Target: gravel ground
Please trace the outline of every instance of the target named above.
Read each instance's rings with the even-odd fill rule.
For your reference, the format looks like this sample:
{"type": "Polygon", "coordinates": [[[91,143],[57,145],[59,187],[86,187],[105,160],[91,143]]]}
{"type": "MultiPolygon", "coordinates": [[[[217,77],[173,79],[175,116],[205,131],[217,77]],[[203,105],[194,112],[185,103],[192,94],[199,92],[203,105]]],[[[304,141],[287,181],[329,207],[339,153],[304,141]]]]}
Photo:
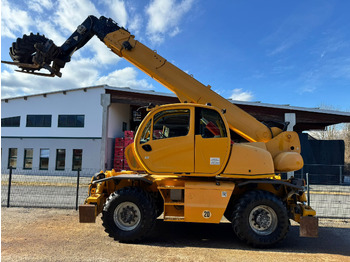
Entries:
{"type": "Polygon", "coordinates": [[[222,223],[217,225],[190,223],[171,223],[158,220],[155,231],[150,237],[141,243],[135,244],[124,244],[113,240],[105,233],[100,219],[94,224],[78,224],[78,214],[75,210],[55,209],[21,208],[1,208],[1,261],[154,261],[284,261],[350,261],[350,220],[332,220],[320,219],[319,238],[299,238],[298,233],[298,227],[292,225],[287,237],[282,243],[272,249],[253,249],[241,243],[234,235],[230,223],[222,223]]]}

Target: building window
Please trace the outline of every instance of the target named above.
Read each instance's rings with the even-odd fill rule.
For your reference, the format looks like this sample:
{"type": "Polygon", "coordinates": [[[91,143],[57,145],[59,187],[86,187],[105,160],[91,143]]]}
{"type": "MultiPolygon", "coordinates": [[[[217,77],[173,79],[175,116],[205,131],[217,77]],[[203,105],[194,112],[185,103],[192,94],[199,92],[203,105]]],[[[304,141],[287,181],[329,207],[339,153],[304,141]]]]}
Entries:
{"type": "Polygon", "coordinates": [[[23,169],[32,169],[33,159],[33,149],[24,149],[24,164],[23,169]]]}
{"type": "Polygon", "coordinates": [[[82,163],[82,151],[84,150],[80,149],[73,149],[73,161],[72,170],[77,171],[79,168],[81,171],[82,163]]]}
{"type": "Polygon", "coordinates": [[[27,115],[27,120],[26,127],[51,127],[51,122],[52,116],[50,115],[27,115]]]}
{"type": "Polygon", "coordinates": [[[56,170],[64,170],[65,168],[65,159],[66,153],[65,149],[57,149],[56,154],[56,170]]]}
{"type": "Polygon", "coordinates": [[[48,170],[49,160],[49,149],[40,149],[40,156],[39,169],[42,170],[48,170]]]}
{"type": "Polygon", "coordinates": [[[17,148],[9,148],[9,155],[8,164],[8,168],[13,167],[11,168],[16,168],[17,166],[17,148]]]}
{"type": "Polygon", "coordinates": [[[19,127],[20,125],[20,116],[14,116],[16,117],[12,117],[2,118],[1,121],[1,126],[4,127],[19,127]]]}
{"type": "Polygon", "coordinates": [[[58,118],[58,127],[84,127],[84,115],[59,115],[58,118]]]}

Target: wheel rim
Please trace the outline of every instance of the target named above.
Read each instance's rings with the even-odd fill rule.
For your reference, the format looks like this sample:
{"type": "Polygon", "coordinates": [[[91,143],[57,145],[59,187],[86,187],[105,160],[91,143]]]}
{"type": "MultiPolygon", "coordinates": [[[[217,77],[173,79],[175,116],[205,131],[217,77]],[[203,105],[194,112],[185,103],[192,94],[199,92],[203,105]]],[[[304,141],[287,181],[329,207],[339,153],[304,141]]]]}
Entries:
{"type": "Polygon", "coordinates": [[[268,235],[272,233],[276,228],[278,223],[278,219],[276,213],[271,207],[264,205],[259,205],[254,208],[250,213],[249,218],[249,224],[252,230],[256,233],[260,235],[268,235]]]}
{"type": "Polygon", "coordinates": [[[125,231],[130,231],[136,228],[139,224],[141,220],[141,214],[140,210],[137,205],[131,202],[124,202],[119,204],[116,208],[114,212],[114,221],[118,228],[119,228],[125,231]]]}

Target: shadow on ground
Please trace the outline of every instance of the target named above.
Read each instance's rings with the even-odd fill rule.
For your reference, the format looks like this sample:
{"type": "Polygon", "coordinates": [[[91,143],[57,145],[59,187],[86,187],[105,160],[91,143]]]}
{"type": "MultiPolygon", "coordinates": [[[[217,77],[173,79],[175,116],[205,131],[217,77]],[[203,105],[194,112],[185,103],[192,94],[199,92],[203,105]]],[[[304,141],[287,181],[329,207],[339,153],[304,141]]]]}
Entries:
{"type": "MultiPolygon", "coordinates": [[[[184,247],[214,248],[225,249],[256,250],[242,243],[234,234],[230,223],[212,224],[188,223],[165,222],[161,220],[158,220],[153,234],[146,240],[139,244],[144,245],[148,245],[164,247],[175,247],[179,248],[184,247]]],[[[341,228],[319,227],[319,238],[305,238],[299,237],[299,226],[291,226],[288,234],[285,240],[272,248],[267,249],[263,249],[264,251],[275,252],[311,253],[339,254],[338,255],[350,256],[350,228],[341,228]]]]}

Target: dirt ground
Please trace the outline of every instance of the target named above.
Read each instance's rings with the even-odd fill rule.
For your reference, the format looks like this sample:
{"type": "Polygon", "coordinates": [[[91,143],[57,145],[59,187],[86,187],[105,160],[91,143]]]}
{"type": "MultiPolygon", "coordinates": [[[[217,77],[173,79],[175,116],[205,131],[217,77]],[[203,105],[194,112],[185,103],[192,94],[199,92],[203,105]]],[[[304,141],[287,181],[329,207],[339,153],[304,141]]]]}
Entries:
{"type": "Polygon", "coordinates": [[[125,244],[112,240],[104,231],[99,216],[95,224],[78,224],[78,212],[74,210],[22,208],[1,208],[1,261],[154,261],[299,261],[350,261],[350,220],[332,220],[320,219],[319,238],[299,238],[298,226],[292,226],[286,239],[280,244],[272,249],[253,249],[240,242],[234,235],[229,223],[214,225],[190,223],[171,223],[158,220],[155,231],[150,237],[141,243],[135,244],[125,244]]]}

